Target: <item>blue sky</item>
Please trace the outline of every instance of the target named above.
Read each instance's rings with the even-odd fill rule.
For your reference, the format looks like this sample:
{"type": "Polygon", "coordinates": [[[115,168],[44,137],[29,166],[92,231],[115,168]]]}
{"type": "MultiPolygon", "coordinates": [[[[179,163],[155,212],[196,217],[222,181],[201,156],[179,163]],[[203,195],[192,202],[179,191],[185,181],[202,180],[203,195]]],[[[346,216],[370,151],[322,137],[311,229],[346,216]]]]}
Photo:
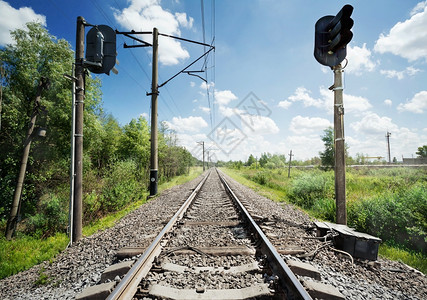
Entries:
{"type": "MultiPolygon", "coordinates": [[[[394,0],[358,1],[276,0],[195,1],[185,0],[93,0],[86,1],[24,0],[0,1],[0,47],[10,42],[9,31],[37,18],[55,37],[67,39],[75,49],[76,16],[83,16],[90,24],[105,24],[122,31],[151,31],[154,26],[162,33],[199,41],[214,42],[216,48],[206,61],[205,82],[197,77],[181,74],[160,89],[158,118],[177,132],[178,141],[196,156],[200,156],[201,148],[196,142],[204,141],[214,160],[246,160],[250,153],[258,157],[264,152],[287,154],[292,150],[295,159],[303,160],[316,156],[324,149],[321,137],[325,128],[333,125],[333,93],[327,88],[333,84],[333,73],[329,68],[321,66],[313,57],[314,25],[318,19],[326,15],[334,15],[347,3],[353,6],[354,36],[347,48],[348,63],[344,71],[344,110],[345,137],[352,157],[359,153],[366,155],[387,157],[386,133],[390,132],[391,157],[414,157],[418,147],[427,144],[427,1],[404,1],[394,0]]],[[[150,120],[150,98],[145,95],[151,88],[151,48],[123,49],[123,43],[133,44],[129,38],[117,36],[118,75],[99,75],[102,81],[103,103],[105,111],[113,114],[122,125],[141,115],[150,120]]],[[[159,44],[159,85],[204,53],[204,47],[161,37],[159,44]]],[[[204,69],[201,62],[190,70],[204,69]]],[[[151,42],[151,36],[146,36],[147,41],[151,42]]]]}

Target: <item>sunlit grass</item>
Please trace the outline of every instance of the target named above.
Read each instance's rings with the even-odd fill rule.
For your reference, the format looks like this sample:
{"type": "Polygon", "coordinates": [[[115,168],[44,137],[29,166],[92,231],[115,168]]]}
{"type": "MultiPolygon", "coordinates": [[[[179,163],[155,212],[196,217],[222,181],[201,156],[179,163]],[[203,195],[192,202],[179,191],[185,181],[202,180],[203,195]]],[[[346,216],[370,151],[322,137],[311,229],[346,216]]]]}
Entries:
{"type": "MultiPolygon", "coordinates": [[[[55,256],[66,248],[69,242],[68,236],[64,233],[58,233],[54,236],[42,239],[18,233],[16,237],[8,242],[4,237],[0,237],[0,279],[28,269],[35,265],[47,260],[52,260],[55,256]]],[[[97,232],[114,226],[119,220],[145,203],[148,193],[143,193],[140,200],[132,203],[122,210],[101,218],[83,227],[83,236],[89,236],[97,232]]],[[[159,185],[159,193],[167,189],[176,185],[182,184],[195,178],[202,173],[202,167],[192,168],[188,175],[177,176],[170,181],[159,185]]],[[[49,281],[41,271],[37,284],[44,284],[49,281]]]]}
{"type": "Polygon", "coordinates": [[[413,252],[394,247],[388,245],[383,243],[379,248],[379,255],[385,258],[402,262],[417,269],[427,275],[427,256],[421,253],[417,252],[413,252]]]}

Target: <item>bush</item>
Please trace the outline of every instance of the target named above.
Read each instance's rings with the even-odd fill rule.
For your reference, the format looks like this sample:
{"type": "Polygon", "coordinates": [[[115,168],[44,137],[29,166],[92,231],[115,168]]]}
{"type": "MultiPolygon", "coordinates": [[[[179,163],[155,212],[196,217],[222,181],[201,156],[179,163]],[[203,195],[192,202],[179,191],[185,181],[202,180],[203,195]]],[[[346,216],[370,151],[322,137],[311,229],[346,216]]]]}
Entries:
{"type": "Polygon", "coordinates": [[[329,181],[326,173],[314,172],[304,173],[297,178],[292,182],[289,194],[290,201],[294,203],[305,208],[312,208],[316,201],[322,199],[328,198],[329,190],[329,181]]]}
{"type": "Polygon", "coordinates": [[[101,210],[108,212],[116,211],[126,206],[133,201],[140,199],[143,189],[141,185],[137,180],[136,176],[137,172],[137,165],[135,161],[131,160],[124,161],[118,161],[112,166],[110,174],[105,180],[104,189],[103,187],[102,195],[101,210]]]}
{"type": "Polygon", "coordinates": [[[377,196],[352,203],[349,207],[349,223],[359,231],[366,232],[379,237],[384,241],[405,246],[406,247],[427,253],[427,195],[426,186],[420,183],[413,186],[407,190],[402,190],[397,193],[388,192],[377,196]]]}
{"type": "Polygon", "coordinates": [[[68,199],[61,199],[55,195],[49,194],[42,198],[38,211],[35,215],[31,216],[27,219],[27,232],[32,233],[40,237],[45,238],[56,233],[57,232],[66,230],[68,223],[68,199]]]}

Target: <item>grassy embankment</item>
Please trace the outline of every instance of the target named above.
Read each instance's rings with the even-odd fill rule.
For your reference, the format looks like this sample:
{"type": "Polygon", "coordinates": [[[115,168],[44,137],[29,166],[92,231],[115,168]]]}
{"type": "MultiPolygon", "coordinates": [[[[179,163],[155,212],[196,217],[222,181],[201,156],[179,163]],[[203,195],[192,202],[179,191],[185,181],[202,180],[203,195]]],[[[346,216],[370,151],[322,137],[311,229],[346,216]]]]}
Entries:
{"type": "MultiPolygon", "coordinates": [[[[368,233],[381,238],[383,242],[380,246],[379,255],[386,258],[401,261],[427,274],[427,174],[426,170],[403,168],[396,169],[373,169],[357,170],[347,169],[346,182],[346,194],[348,218],[348,225],[359,231],[368,233]]],[[[326,172],[318,170],[293,170],[289,179],[287,170],[258,170],[243,168],[239,170],[229,169],[224,170],[228,175],[274,201],[290,203],[296,205],[315,218],[335,223],[334,176],[333,170],[326,172]]]]}
{"type": "MultiPolygon", "coordinates": [[[[55,256],[66,248],[69,242],[67,234],[63,233],[59,233],[44,239],[33,236],[27,235],[17,232],[17,236],[12,241],[6,241],[3,235],[5,223],[1,225],[0,248],[0,279],[12,275],[29,268],[43,261],[50,260],[54,260],[55,256]]],[[[141,195],[141,199],[131,203],[126,207],[116,212],[98,219],[83,227],[83,235],[88,236],[98,231],[114,226],[115,223],[130,212],[136,209],[146,202],[147,193],[141,195]]],[[[191,169],[189,174],[176,177],[169,181],[159,185],[159,193],[169,188],[189,181],[199,176],[202,172],[202,168],[198,167],[191,169]]]]}

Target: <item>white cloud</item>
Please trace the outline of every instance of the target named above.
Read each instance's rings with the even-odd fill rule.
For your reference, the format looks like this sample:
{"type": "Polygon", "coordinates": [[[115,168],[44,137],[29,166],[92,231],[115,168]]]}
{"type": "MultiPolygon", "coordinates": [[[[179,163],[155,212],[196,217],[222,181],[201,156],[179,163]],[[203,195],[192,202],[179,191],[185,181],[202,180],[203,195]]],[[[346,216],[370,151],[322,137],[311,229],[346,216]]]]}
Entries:
{"type": "Polygon", "coordinates": [[[198,132],[203,128],[208,126],[207,122],[201,117],[197,117],[191,116],[187,118],[175,117],[173,117],[171,122],[166,121],[167,124],[169,128],[174,130],[178,132],[198,132]]]}
{"type": "Polygon", "coordinates": [[[392,70],[380,70],[380,73],[384,75],[389,78],[396,78],[399,80],[403,79],[406,75],[413,76],[417,73],[421,71],[420,69],[417,69],[413,67],[407,67],[406,69],[402,71],[392,70]]]}
{"type": "Polygon", "coordinates": [[[223,90],[221,91],[217,91],[215,92],[215,96],[216,102],[220,105],[226,105],[230,102],[234,100],[239,99],[229,90],[223,90]]]}
{"type": "MultiPolygon", "coordinates": [[[[360,96],[356,96],[344,93],[343,96],[343,104],[345,113],[358,113],[366,111],[372,107],[368,99],[360,96]]],[[[321,107],[327,110],[331,114],[333,113],[334,97],[334,93],[328,89],[323,87],[320,89],[320,93],[322,96],[322,101],[323,105],[321,107]]]]}
{"type": "MultiPolygon", "coordinates": [[[[293,102],[302,101],[305,107],[313,106],[316,107],[322,107],[324,103],[321,99],[316,99],[312,97],[311,97],[310,93],[312,93],[310,91],[303,87],[298,87],[293,95],[292,95],[288,97],[288,101],[293,102]]],[[[280,106],[280,103],[285,101],[281,101],[279,104],[280,106]]]]}
{"type": "Polygon", "coordinates": [[[282,100],[284,101],[280,101],[278,104],[278,107],[285,108],[283,109],[288,109],[292,104],[293,103],[287,100],[282,100]]]}
{"type": "Polygon", "coordinates": [[[279,129],[275,122],[271,118],[264,116],[257,115],[239,114],[240,117],[244,123],[241,124],[246,134],[264,135],[267,134],[274,134],[279,132],[279,129]]]}
{"type": "Polygon", "coordinates": [[[322,141],[319,135],[296,135],[294,136],[288,136],[285,141],[285,145],[286,145],[288,149],[292,149],[293,154],[295,155],[293,159],[300,160],[305,160],[314,157],[319,156],[319,152],[324,150],[324,146],[322,141]]]}
{"type": "Polygon", "coordinates": [[[403,22],[399,22],[391,28],[388,34],[381,34],[374,47],[374,51],[381,53],[389,52],[395,55],[400,56],[410,61],[414,61],[421,58],[427,59],[427,31],[425,30],[427,27],[427,6],[426,2],[421,2],[412,10],[411,17],[403,22]]]}
{"type": "Polygon", "coordinates": [[[372,61],[371,56],[371,51],[366,48],[366,43],[364,43],[362,47],[348,45],[347,50],[347,54],[348,64],[344,70],[349,73],[353,73],[356,75],[361,75],[365,71],[371,72],[375,69],[376,63],[372,61]]]}
{"type": "Polygon", "coordinates": [[[323,130],[334,125],[328,120],[323,118],[315,117],[312,118],[308,117],[296,116],[291,120],[290,127],[289,129],[293,132],[297,134],[305,134],[323,130]]]}
{"type": "Polygon", "coordinates": [[[192,28],[194,20],[192,17],[189,17],[188,21],[186,13],[175,13],[176,18],[180,25],[181,25],[186,28],[192,28]]]}
{"type": "MultiPolygon", "coordinates": [[[[154,27],[158,28],[159,32],[171,35],[181,36],[180,26],[191,28],[193,21],[192,17],[187,20],[187,17],[185,13],[175,13],[175,15],[163,9],[160,5],[160,0],[131,0],[129,7],[125,8],[121,11],[119,10],[115,10],[114,15],[116,20],[120,25],[129,30],[142,31],[151,31],[154,27]]],[[[159,61],[164,65],[173,65],[178,64],[180,60],[189,58],[189,53],[182,47],[181,43],[176,40],[170,38],[159,36],[159,61]]],[[[151,43],[150,38],[146,41],[151,43]]],[[[142,37],[142,39],[147,39],[146,37],[142,37]]]]}
{"type": "Polygon", "coordinates": [[[387,117],[381,117],[375,113],[371,112],[368,113],[358,122],[351,123],[350,126],[358,133],[365,135],[370,135],[368,136],[377,135],[382,133],[384,134],[388,131],[397,131],[398,126],[392,122],[391,118],[387,117]]]}
{"type": "Polygon", "coordinates": [[[400,103],[397,108],[400,111],[407,111],[419,114],[424,113],[425,110],[427,110],[427,91],[421,91],[414,95],[414,97],[406,103],[400,103]]]}
{"type": "Polygon", "coordinates": [[[148,120],[149,118],[149,117],[148,113],[144,113],[146,112],[142,113],[141,112],[140,117],[146,118],[144,119],[148,120]]]}
{"type": "Polygon", "coordinates": [[[392,100],[388,99],[386,99],[385,101],[384,99],[384,104],[388,106],[392,106],[392,100]]]}
{"type": "Polygon", "coordinates": [[[208,113],[212,110],[208,107],[199,106],[199,109],[206,113],[208,113]]]}
{"type": "Polygon", "coordinates": [[[35,13],[33,9],[29,7],[23,7],[16,9],[6,2],[2,0],[0,0],[0,46],[4,46],[8,44],[12,44],[14,42],[10,35],[10,31],[17,29],[24,29],[26,23],[31,22],[38,22],[45,26],[46,26],[46,16],[35,13]]]}
{"type": "Polygon", "coordinates": [[[190,82],[190,87],[194,87],[196,85],[195,82],[191,81],[190,82]]]}

